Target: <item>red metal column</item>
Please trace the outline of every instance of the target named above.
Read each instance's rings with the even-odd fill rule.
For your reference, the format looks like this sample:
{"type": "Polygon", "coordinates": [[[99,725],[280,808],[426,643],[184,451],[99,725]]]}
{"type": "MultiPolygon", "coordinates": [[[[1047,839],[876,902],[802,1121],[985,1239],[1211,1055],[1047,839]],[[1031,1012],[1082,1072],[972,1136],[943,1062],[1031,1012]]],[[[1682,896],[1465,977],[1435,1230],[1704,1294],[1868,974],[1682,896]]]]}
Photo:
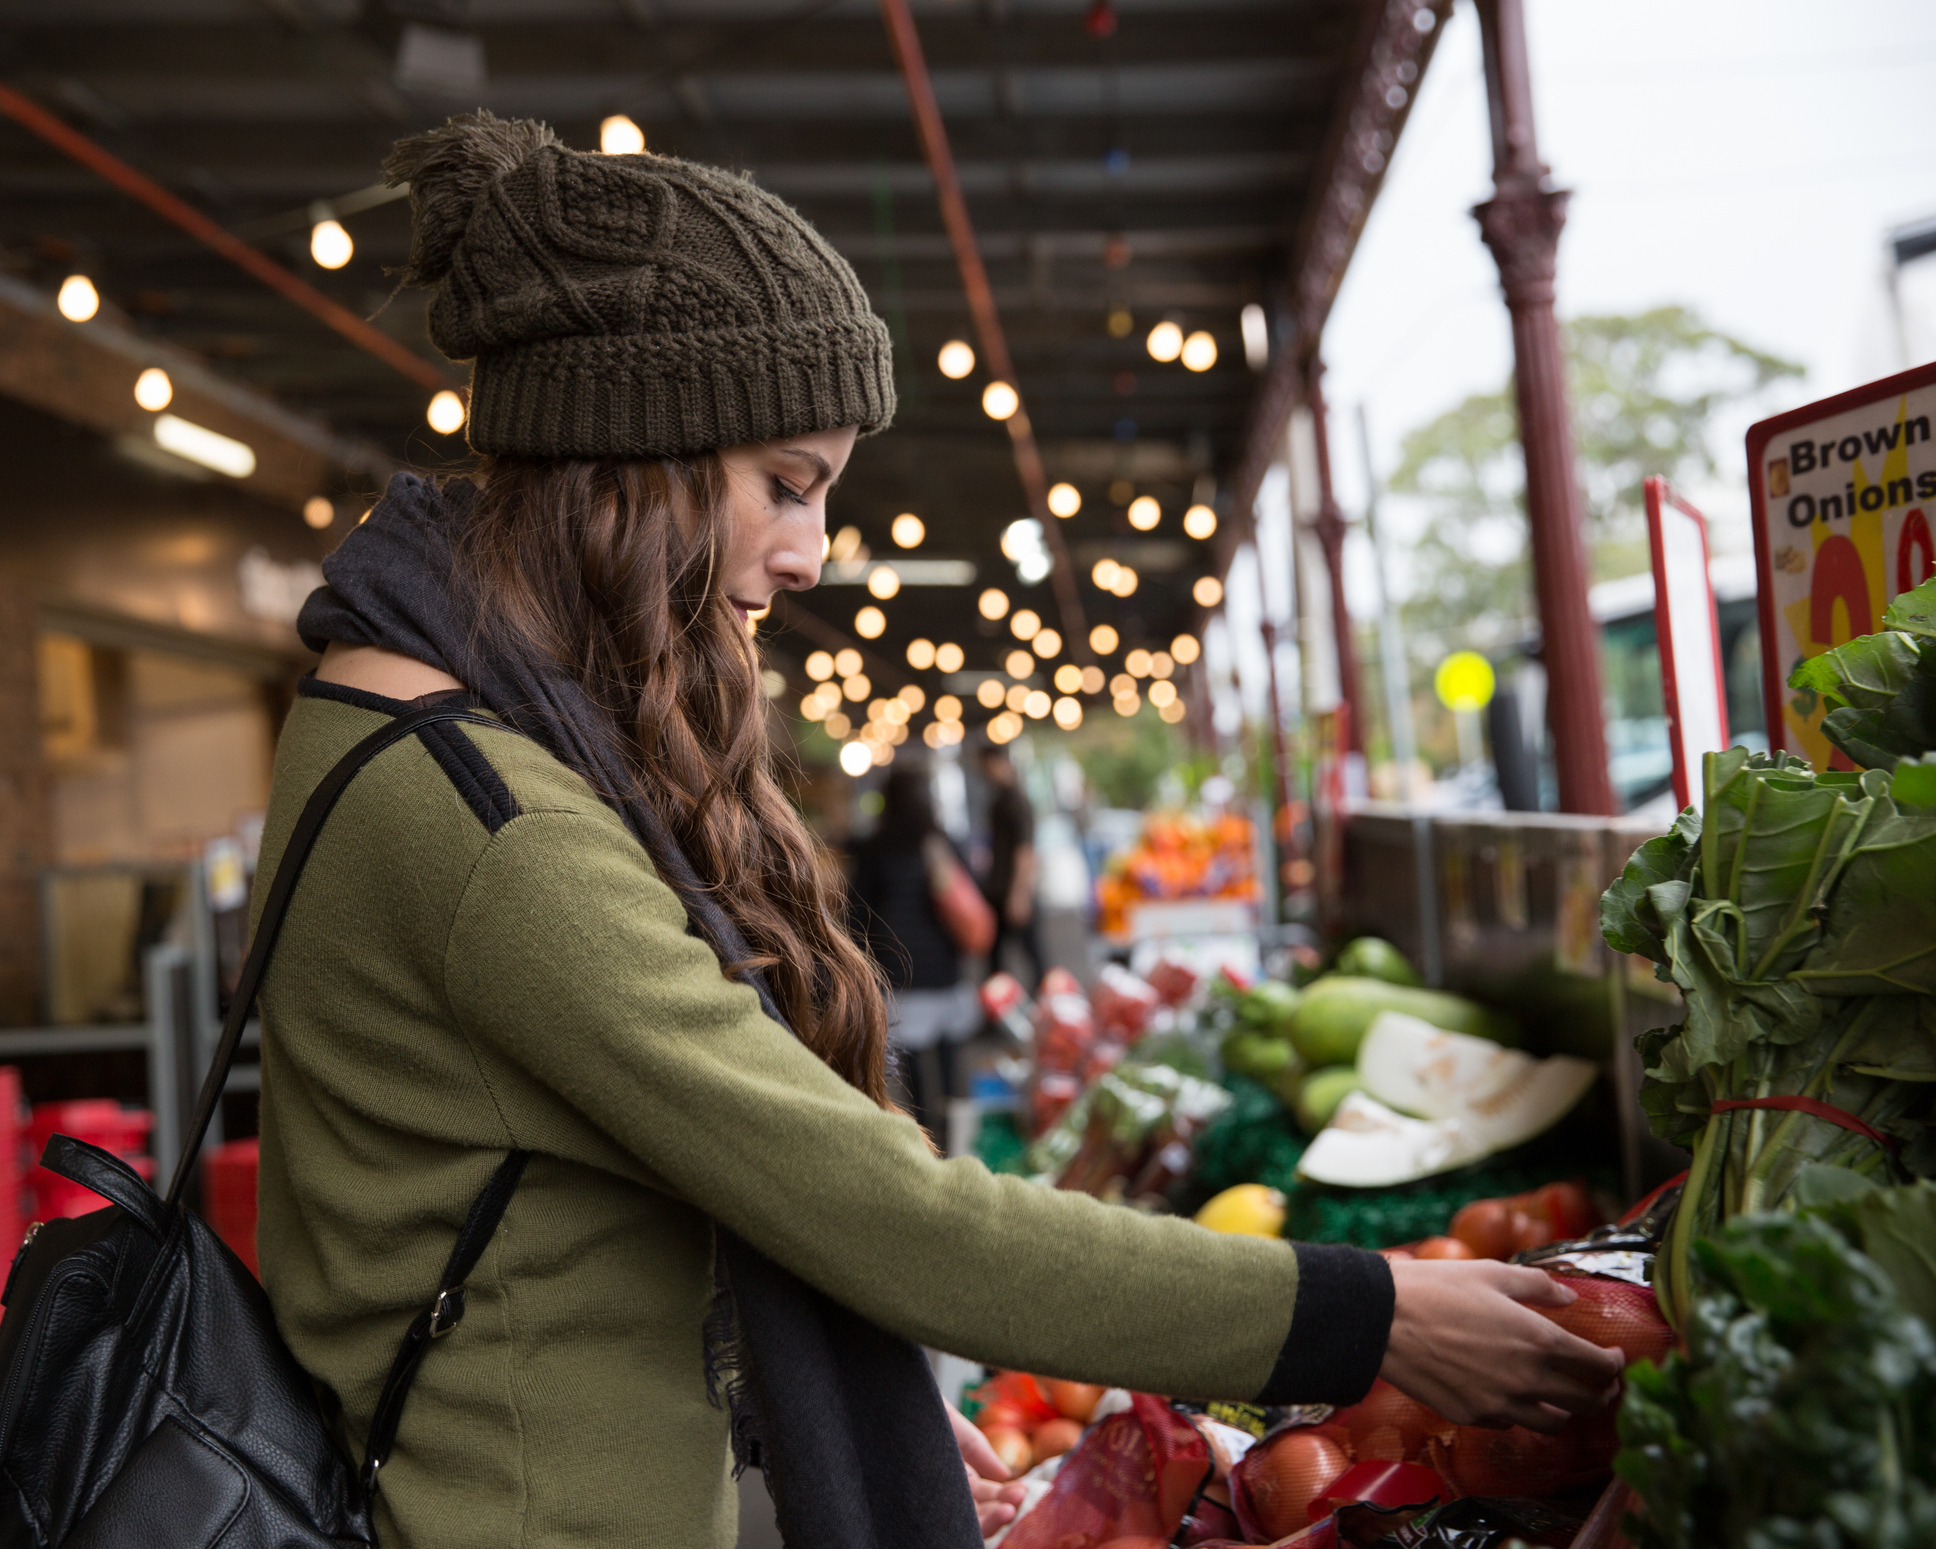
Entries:
{"type": "Polygon", "coordinates": [[[1320,508],[1312,526],[1324,551],[1329,582],[1333,630],[1341,698],[1348,711],[1346,722],[1348,737],[1345,751],[1363,753],[1363,744],[1359,670],[1344,585],[1343,554],[1346,524],[1333,493],[1326,406],[1321,387],[1323,364],[1314,355],[1306,368],[1305,401],[1312,418],[1320,508]]]}
{"type": "Polygon", "coordinates": [[[1556,250],[1569,195],[1546,187],[1548,170],[1537,158],[1522,0],[1475,0],[1481,23],[1495,163],[1495,196],[1473,211],[1499,268],[1512,323],[1516,361],[1515,384],[1525,464],[1528,519],[1561,810],[1602,816],[1616,811],[1607,760],[1597,631],[1588,611],[1583,501],[1576,477],[1560,337],[1553,309],[1556,250]]]}

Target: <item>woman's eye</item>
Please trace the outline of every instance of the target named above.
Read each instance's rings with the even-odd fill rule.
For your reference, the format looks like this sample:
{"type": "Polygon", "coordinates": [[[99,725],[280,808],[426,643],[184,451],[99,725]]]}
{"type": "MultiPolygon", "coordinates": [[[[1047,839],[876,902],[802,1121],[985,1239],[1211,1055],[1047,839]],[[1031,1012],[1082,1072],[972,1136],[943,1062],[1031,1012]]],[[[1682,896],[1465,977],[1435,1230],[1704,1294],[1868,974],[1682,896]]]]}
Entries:
{"type": "Polygon", "coordinates": [[[809,503],[804,494],[793,489],[783,480],[776,477],[773,481],[774,500],[804,506],[809,503]]]}

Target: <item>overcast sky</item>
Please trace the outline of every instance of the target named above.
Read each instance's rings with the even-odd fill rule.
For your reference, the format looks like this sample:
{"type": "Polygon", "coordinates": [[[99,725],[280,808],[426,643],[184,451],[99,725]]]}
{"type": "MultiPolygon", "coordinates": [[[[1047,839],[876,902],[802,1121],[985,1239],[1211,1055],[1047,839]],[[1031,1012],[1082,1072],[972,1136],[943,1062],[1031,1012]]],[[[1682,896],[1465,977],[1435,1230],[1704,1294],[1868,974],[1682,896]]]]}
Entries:
{"type": "MultiPolygon", "coordinates": [[[[1900,0],[1526,0],[1540,148],[1559,185],[1574,191],[1558,262],[1560,315],[1637,311],[1671,302],[1692,306],[1714,325],[1808,368],[1805,383],[1783,385],[1718,439],[1727,478],[1702,492],[1721,548],[1747,546],[1741,438],[1746,422],[1901,368],[1883,285],[1885,235],[1891,227],[1936,213],[1936,2],[1900,0]]],[[[1448,25],[1324,337],[1340,496],[1355,512],[1362,494],[1354,411],[1367,404],[1380,473],[1391,470],[1401,436],[1472,393],[1497,388],[1512,365],[1510,336],[1495,269],[1468,211],[1490,191],[1490,159],[1477,19],[1463,2],[1448,25]]],[[[1925,322],[1913,348],[1922,360],[1936,353],[1936,257],[1910,269],[1909,302],[1925,322]]],[[[1368,576],[1354,576],[1353,592],[1369,607],[1368,576]]]]}

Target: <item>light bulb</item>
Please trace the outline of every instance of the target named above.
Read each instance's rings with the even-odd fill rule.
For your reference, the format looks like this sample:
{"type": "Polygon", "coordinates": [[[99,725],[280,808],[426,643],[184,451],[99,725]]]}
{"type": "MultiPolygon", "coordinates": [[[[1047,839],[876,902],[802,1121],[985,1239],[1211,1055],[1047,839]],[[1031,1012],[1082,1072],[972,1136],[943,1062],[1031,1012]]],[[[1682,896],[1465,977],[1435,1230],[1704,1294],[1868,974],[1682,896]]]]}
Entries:
{"type": "Polygon", "coordinates": [[[1079,512],[1082,502],[1080,493],[1073,485],[1066,482],[1059,482],[1051,487],[1047,493],[1047,504],[1051,513],[1059,518],[1071,518],[1079,512]]]}
{"type": "Polygon", "coordinates": [[[990,418],[1000,421],[1006,421],[1016,413],[1020,406],[1019,396],[1014,388],[1006,382],[996,381],[988,384],[982,396],[982,408],[990,418]]]}
{"type": "Polygon", "coordinates": [[[1106,591],[1112,591],[1121,568],[1118,562],[1111,558],[1105,557],[1096,562],[1092,569],[1092,580],[1099,589],[1106,591]]]}
{"type": "Polygon", "coordinates": [[[1052,628],[1043,628],[1036,633],[1030,643],[1031,648],[1038,657],[1047,660],[1059,654],[1062,646],[1060,633],[1052,628]]]}
{"type": "Polygon", "coordinates": [[[1054,686],[1062,694],[1069,695],[1078,692],[1081,687],[1083,675],[1081,669],[1072,663],[1065,663],[1057,668],[1053,677],[1054,686]]]}
{"type": "Polygon", "coordinates": [[[1216,364],[1218,351],[1215,339],[1208,332],[1199,330],[1190,334],[1181,347],[1181,361],[1188,370],[1200,373],[1208,370],[1216,364]]]}
{"type": "Polygon", "coordinates": [[[938,367],[944,376],[956,380],[966,377],[974,370],[976,359],[973,348],[963,340],[950,340],[941,347],[937,359],[938,367]]]}
{"type": "Polygon", "coordinates": [[[335,514],[333,503],[326,497],[319,495],[308,498],[301,510],[305,523],[313,529],[319,530],[330,526],[334,522],[335,514]]]}
{"type": "Polygon", "coordinates": [[[850,776],[857,778],[868,770],[873,762],[873,754],[865,743],[851,740],[842,746],[839,756],[840,767],[850,776]]]}
{"type": "Polygon", "coordinates": [[[432,429],[440,434],[452,434],[462,429],[466,419],[465,404],[456,392],[447,389],[439,391],[430,401],[426,413],[427,421],[432,429]]]}
{"type": "Polygon", "coordinates": [[[934,644],[925,638],[918,638],[910,642],[906,650],[906,659],[909,665],[917,670],[926,670],[934,666],[937,653],[934,644]]]}
{"type": "Polygon", "coordinates": [[[1166,320],[1157,324],[1147,336],[1146,345],[1148,352],[1153,359],[1165,363],[1176,360],[1183,347],[1183,334],[1177,324],[1166,320]]]}
{"type": "Polygon", "coordinates": [[[1213,576],[1202,576],[1193,584],[1192,597],[1199,606],[1208,608],[1217,606],[1222,600],[1224,590],[1221,581],[1213,576]]]}
{"type": "Polygon", "coordinates": [[[1018,680],[1030,677],[1035,670],[1035,659],[1031,652],[1021,649],[1008,652],[1004,662],[1004,669],[1010,677],[1018,680]]]}
{"type": "Polygon", "coordinates": [[[1131,567],[1126,565],[1119,565],[1113,582],[1109,589],[1118,598],[1127,598],[1137,590],[1139,579],[1138,573],[1131,567]]]}
{"type": "Polygon", "coordinates": [[[1017,639],[1025,642],[1031,639],[1042,627],[1040,618],[1033,610],[1024,608],[1016,611],[1010,621],[1011,632],[1017,639]]]}
{"type": "Polygon", "coordinates": [[[99,310],[100,300],[98,292],[86,275],[70,274],[63,282],[57,295],[57,307],[63,317],[70,321],[78,323],[92,319],[99,310]]]}
{"type": "Polygon", "coordinates": [[[919,517],[911,513],[903,513],[895,517],[891,527],[891,538],[896,545],[905,548],[916,548],[925,538],[925,525],[919,517]]]}
{"type": "Polygon", "coordinates": [[[935,668],[944,673],[958,672],[965,663],[965,654],[960,646],[951,642],[945,642],[936,647],[935,668]]]}
{"type": "Polygon", "coordinates": [[[844,680],[860,673],[863,665],[863,659],[858,651],[850,647],[842,650],[833,657],[835,673],[844,680]]]}
{"type": "Polygon", "coordinates": [[[346,229],[336,219],[326,219],[317,222],[312,228],[310,244],[311,257],[321,267],[332,270],[340,269],[348,263],[354,254],[354,243],[346,229]]]}
{"type": "Polygon", "coordinates": [[[979,596],[977,606],[981,616],[991,621],[998,620],[1005,616],[1009,609],[1009,599],[1004,592],[996,588],[988,588],[979,596]]]}
{"type": "Polygon", "coordinates": [[[616,114],[602,119],[600,127],[600,150],[609,155],[636,154],[646,151],[646,141],[642,130],[628,115],[616,114]]]}
{"type": "Polygon", "coordinates": [[[889,565],[876,565],[869,573],[866,585],[870,594],[880,600],[888,600],[897,595],[901,585],[899,574],[889,565]]]}
{"type": "Polygon", "coordinates": [[[834,675],[835,665],[833,657],[825,650],[816,650],[807,657],[804,666],[808,677],[817,682],[823,682],[834,675]]]}
{"type": "Polygon", "coordinates": [[[173,397],[172,381],[163,369],[151,366],[140,373],[134,385],[133,395],[138,406],[146,411],[157,412],[168,407],[173,397]]]}
{"type": "Polygon", "coordinates": [[[1125,669],[1134,678],[1141,678],[1149,675],[1151,666],[1151,653],[1144,649],[1139,648],[1128,653],[1125,659],[1125,669]]]}
{"type": "Polygon", "coordinates": [[[854,625],[855,632],[862,638],[871,640],[879,637],[885,630],[886,622],[884,613],[878,607],[868,606],[859,610],[855,616],[854,625]]]}
{"type": "Polygon", "coordinates": [[[1187,634],[1180,634],[1171,642],[1170,654],[1177,663],[1187,665],[1195,662],[1200,654],[1200,644],[1194,636],[1187,634]]]}
{"type": "Polygon", "coordinates": [[[1119,635],[1115,628],[1107,624],[1099,624],[1091,630],[1089,639],[1092,651],[1099,655],[1109,655],[1115,651],[1119,643],[1119,635]]]}
{"type": "Polygon", "coordinates": [[[1206,540],[1216,532],[1217,520],[1214,510],[1208,505],[1199,503],[1191,506],[1186,512],[1182,524],[1186,534],[1193,539],[1206,540]]]}
{"type": "Polygon", "coordinates": [[[1152,496],[1143,495],[1131,502],[1127,514],[1130,525],[1140,531],[1149,531],[1159,524],[1161,517],[1161,506],[1152,496]]]}
{"type": "Polygon", "coordinates": [[[1053,716],[1056,723],[1062,730],[1071,731],[1080,726],[1083,715],[1082,705],[1074,698],[1064,697],[1056,700],[1053,709],[1053,716]]]}

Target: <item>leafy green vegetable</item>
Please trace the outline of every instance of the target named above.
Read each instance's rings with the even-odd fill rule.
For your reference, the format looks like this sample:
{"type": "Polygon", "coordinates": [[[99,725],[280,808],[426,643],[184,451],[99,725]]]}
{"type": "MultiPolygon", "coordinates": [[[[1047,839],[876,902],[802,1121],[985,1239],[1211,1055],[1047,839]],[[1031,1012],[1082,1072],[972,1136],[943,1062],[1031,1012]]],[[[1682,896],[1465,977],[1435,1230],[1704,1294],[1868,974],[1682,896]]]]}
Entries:
{"type": "Polygon", "coordinates": [[[1626,1525],[1638,1549],[1891,1549],[1936,1542],[1936,1336],[1905,1309],[1888,1274],[1823,1219],[1785,1214],[1740,1216],[1696,1248],[1702,1285],[1684,1325],[1686,1353],[1630,1368],[1618,1427],[1623,1445],[1615,1466],[1645,1508],[1626,1525]]]}
{"type": "Polygon", "coordinates": [[[1798,664],[1788,679],[1790,687],[1819,695],[1828,707],[1821,729],[1830,742],[1854,762],[1866,768],[1891,770],[1904,758],[1914,758],[1936,747],[1936,578],[1898,597],[1885,609],[1883,630],[1851,641],[1798,664]]]}
{"type": "Polygon", "coordinates": [[[1602,901],[1602,930],[1616,949],[1646,954],[1680,991],[1687,1011],[1682,1024],[1642,1035],[1642,1105],[1657,1136],[1694,1151],[1681,1205],[1656,1269],[1662,1311],[1679,1327],[1686,1310],[1691,1245],[1734,1215],[1779,1205],[1811,1163],[1847,1167],[1868,1176],[1896,1176],[1897,1163],[1868,1137],[1812,1113],[1764,1109],[1715,1112],[1716,1101],[1796,1096],[1825,1101],[1892,1138],[1912,1173],[1936,1161],[1927,1128],[1936,1105],[1936,811],[1898,807],[1889,795],[1891,776],[1878,771],[1815,774],[1799,761],[1733,749],[1705,761],[1705,817],[1684,811],[1670,833],[1643,846],[1602,901]]]}

